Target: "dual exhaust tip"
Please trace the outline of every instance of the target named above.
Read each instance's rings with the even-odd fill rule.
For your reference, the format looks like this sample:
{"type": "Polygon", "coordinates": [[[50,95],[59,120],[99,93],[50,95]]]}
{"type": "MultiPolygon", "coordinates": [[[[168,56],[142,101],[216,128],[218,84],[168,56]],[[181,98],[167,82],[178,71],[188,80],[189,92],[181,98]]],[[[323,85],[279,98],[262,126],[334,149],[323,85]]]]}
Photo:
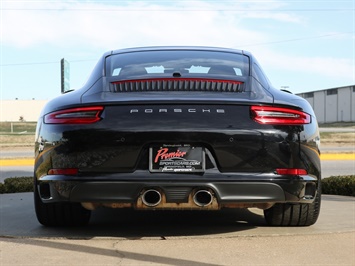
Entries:
{"type": "Polygon", "coordinates": [[[193,196],[193,201],[196,205],[200,207],[204,207],[209,205],[212,204],[213,198],[213,196],[211,192],[207,190],[197,190],[193,196]]]}
{"type": "Polygon", "coordinates": [[[153,189],[149,189],[144,192],[142,196],[142,200],[143,204],[149,207],[154,207],[160,204],[162,197],[161,193],[157,190],[153,189]]]}
{"type": "MultiPolygon", "coordinates": [[[[160,204],[162,200],[162,196],[160,192],[158,190],[154,189],[147,189],[141,196],[143,204],[149,207],[154,207],[160,204]]],[[[197,190],[193,195],[192,199],[193,199],[194,204],[200,207],[205,207],[213,203],[213,195],[210,191],[205,189],[200,189],[202,190],[197,190]]]]}

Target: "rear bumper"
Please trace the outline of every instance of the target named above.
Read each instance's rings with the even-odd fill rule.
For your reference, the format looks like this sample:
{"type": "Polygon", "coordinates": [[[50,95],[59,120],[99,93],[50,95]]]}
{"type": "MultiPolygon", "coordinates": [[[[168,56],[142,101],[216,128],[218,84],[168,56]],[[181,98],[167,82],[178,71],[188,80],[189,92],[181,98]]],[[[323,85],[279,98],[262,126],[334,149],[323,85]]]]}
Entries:
{"type": "Polygon", "coordinates": [[[149,179],[149,173],[143,173],[133,174],[129,178],[119,177],[115,176],[75,177],[56,175],[48,175],[38,180],[37,184],[41,199],[45,203],[70,201],[75,202],[109,205],[109,207],[120,206],[126,206],[137,207],[137,203],[143,192],[149,189],[154,189],[160,192],[163,197],[163,202],[171,206],[180,207],[189,202],[194,193],[198,190],[206,190],[212,193],[218,207],[244,206],[251,207],[255,204],[265,203],[269,204],[290,202],[299,203],[312,203],[317,192],[317,178],[309,175],[288,177],[264,174],[256,175],[234,175],[222,174],[209,176],[205,174],[203,177],[197,176],[193,177],[186,175],[164,175],[159,175],[159,178],[149,179]]]}

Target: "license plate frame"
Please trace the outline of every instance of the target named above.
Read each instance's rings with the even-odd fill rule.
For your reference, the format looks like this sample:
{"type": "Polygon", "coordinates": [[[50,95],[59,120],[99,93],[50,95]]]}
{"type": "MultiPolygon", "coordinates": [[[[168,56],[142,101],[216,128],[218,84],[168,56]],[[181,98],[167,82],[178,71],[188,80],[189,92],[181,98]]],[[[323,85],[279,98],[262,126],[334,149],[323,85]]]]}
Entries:
{"type": "Polygon", "coordinates": [[[149,147],[149,171],[157,173],[200,173],[205,171],[205,152],[203,147],[193,146],[186,144],[177,145],[173,144],[165,144],[163,145],[157,145],[149,147]]]}

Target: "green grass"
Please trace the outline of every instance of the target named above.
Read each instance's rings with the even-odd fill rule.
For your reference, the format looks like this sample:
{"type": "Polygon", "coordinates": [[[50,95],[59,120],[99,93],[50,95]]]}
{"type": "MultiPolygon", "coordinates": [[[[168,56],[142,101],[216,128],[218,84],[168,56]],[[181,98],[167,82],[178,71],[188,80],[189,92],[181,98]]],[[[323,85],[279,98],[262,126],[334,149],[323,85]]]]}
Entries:
{"type": "Polygon", "coordinates": [[[332,123],[325,123],[321,124],[320,122],[319,127],[354,127],[355,125],[355,123],[353,122],[336,122],[332,123]]]}
{"type": "Polygon", "coordinates": [[[350,145],[354,145],[355,139],[355,132],[320,132],[320,135],[321,143],[347,143],[350,145]]]}
{"type": "Polygon", "coordinates": [[[0,122],[0,133],[3,134],[20,134],[18,133],[27,134],[34,134],[36,130],[36,122],[0,122]]]}
{"type": "Polygon", "coordinates": [[[341,138],[347,138],[349,136],[353,136],[351,135],[355,133],[347,132],[320,132],[320,136],[321,140],[324,139],[341,138]]]}
{"type": "Polygon", "coordinates": [[[35,137],[34,137],[36,129],[36,122],[0,122],[0,146],[4,147],[5,146],[23,146],[34,145],[34,141],[35,137]]]}

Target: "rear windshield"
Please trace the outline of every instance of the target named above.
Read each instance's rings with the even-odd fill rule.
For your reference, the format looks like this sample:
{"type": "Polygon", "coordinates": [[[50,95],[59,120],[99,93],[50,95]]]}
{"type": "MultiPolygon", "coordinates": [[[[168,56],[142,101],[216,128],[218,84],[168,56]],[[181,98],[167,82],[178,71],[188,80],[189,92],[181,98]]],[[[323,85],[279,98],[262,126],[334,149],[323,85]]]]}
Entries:
{"type": "Polygon", "coordinates": [[[249,58],[241,54],[226,52],[187,50],[165,50],[163,51],[151,51],[131,52],[112,55],[106,58],[106,76],[110,77],[127,78],[144,75],[150,75],[169,76],[178,74],[185,75],[191,74],[192,75],[226,75],[236,77],[243,77],[249,75],[249,58]]]}

